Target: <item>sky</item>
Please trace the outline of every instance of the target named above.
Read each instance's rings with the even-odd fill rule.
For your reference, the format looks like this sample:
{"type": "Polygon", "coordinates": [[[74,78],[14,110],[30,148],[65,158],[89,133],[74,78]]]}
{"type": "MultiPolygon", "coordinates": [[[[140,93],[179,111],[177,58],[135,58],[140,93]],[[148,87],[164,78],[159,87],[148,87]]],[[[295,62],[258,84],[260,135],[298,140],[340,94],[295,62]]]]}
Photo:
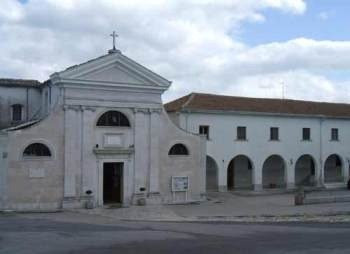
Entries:
{"type": "Polygon", "coordinates": [[[281,98],[350,103],[350,0],[147,0],[98,0],[0,0],[0,78],[26,78],[44,81],[53,73],[107,53],[112,46],[112,40],[109,35],[114,29],[118,34],[117,47],[122,53],[171,81],[173,86],[162,96],[165,102],[192,92],[200,92],[240,96],[281,98]]]}

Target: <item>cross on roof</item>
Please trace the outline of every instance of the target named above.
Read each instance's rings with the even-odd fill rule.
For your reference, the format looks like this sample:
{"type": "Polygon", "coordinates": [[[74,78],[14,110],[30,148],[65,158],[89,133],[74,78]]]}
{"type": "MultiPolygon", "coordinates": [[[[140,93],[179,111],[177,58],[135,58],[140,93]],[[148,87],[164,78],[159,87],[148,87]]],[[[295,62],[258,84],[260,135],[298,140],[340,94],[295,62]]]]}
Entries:
{"type": "Polygon", "coordinates": [[[116,50],[115,44],[115,40],[117,36],[118,38],[118,35],[114,30],[112,34],[109,35],[112,37],[113,37],[113,50],[116,50]]]}
{"type": "Polygon", "coordinates": [[[120,54],[120,51],[116,49],[116,45],[115,47],[116,41],[116,37],[118,37],[118,35],[114,30],[112,34],[109,35],[113,38],[113,48],[107,52],[110,53],[114,53],[119,52],[120,54]]]}

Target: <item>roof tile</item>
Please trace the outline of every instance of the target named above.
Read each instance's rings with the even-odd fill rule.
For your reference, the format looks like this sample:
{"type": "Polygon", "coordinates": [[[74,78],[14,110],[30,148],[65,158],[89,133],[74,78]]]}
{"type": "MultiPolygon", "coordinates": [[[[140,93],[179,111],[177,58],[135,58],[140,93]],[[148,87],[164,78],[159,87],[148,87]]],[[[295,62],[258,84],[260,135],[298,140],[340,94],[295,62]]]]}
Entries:
{"type": "Polygon", "coordinates": [[[258,98],[228,96],[209,94],[197,93],[193,93],[175,100],[166,104],[165,105],[165,109],[169,112],[175,112],[183,110],[218,111],[254,112],[259,113],[289,114],[304,115],[326,116],[329,117],[350,117],[350,104],[307,101],[284,99],[258,98]]]}

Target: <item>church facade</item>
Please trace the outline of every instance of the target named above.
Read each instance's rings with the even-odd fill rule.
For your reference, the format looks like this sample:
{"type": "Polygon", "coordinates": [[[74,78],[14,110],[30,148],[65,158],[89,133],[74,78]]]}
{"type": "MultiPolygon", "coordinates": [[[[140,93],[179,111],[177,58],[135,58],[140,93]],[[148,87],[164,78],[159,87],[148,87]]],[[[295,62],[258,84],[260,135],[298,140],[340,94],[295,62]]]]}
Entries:
{"type": "Polygon", "coordinates": [[[122,206],[172,203],[202,200],[205,194],[206,143],[205,136],[186,132],[172,123],[163,107],[161,96],[172,83],[127,57],[117,50],[112,50],[108,54],[79,65],[70,67],[63,71],[52,74],[49,80],[43,83],[25,80],[0,80],[0,113],[1,126],[0,135],[0,208],[18,210],[40,210],[83,207],[88,204],[95,207],[118,203],[122,206]]]}
{"type": "Polygon", "coordinates": [[[52,74],[44,84],[34,80],[0,79],[0,210],[43,210],[91,207],[143,205],[180,203],[203,200],[207,191],[294,189],[300,186],[315,188],[335,188],[344,187],[349,177],[350,159],[350,104],[341,104],[288,100],[249,98],[193,93],[163,105],[161,96],[170,86],[171,82],[130,59],[114,48],[106,55],[52,74]]]}

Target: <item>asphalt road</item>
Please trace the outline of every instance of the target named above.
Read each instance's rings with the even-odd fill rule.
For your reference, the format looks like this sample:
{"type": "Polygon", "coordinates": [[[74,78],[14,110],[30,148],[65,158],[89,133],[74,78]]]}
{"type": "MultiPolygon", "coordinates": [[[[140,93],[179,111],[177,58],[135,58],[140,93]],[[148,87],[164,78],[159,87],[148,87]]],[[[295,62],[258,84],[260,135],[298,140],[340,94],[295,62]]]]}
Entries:
{"type": "Polygon", "coordinates": [[[313,254],[350,253],[350,224],[300,223],[253,224],[235,223],[177,223],[119,222],[107,218],[71,213],[60,213],[58,214],[0,214],[0,253],[17,254],[68,253],[72,254],[79,253],[89,254],[96,253],[100,254],[123,253],[202,253],[224,253],[237,254],[246,253],[253,254],[257,253],[261,254],[290,253],[296,254],[309,253],[313,254]]]}

